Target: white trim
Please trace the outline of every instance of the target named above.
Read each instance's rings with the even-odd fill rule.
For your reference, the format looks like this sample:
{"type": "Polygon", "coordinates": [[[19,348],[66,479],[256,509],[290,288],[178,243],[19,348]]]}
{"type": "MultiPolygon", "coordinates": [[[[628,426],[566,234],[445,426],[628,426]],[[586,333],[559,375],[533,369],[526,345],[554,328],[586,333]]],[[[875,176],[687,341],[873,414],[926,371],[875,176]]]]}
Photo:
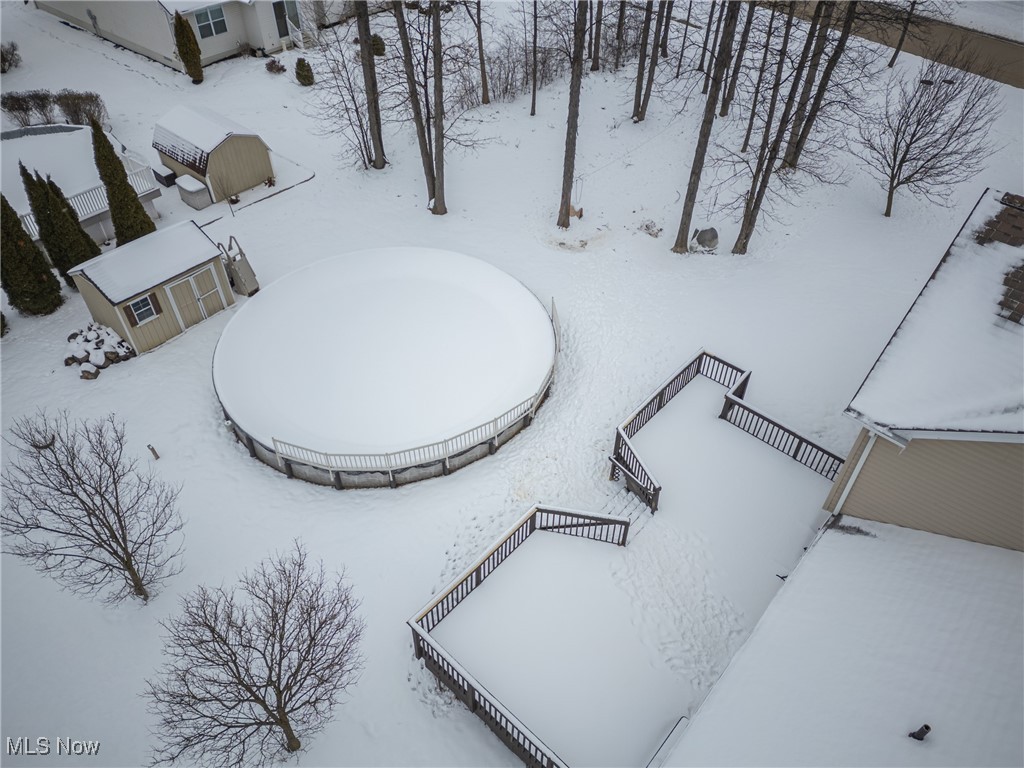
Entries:
{"type": "Polygon", "coordinates": [[[149,294],[149,292],[135,299],[125,302],[125,305],[131,310],[132,314],[136,321],[136,327],[140,327],[159,317],[161,313],[157,311],[149,294]],[[152,314],[147,318],[140,320],[136,311],[133,305],[143,301],[148,302],[152,314]]]}
{"type": "Polygon", "coordinates": [[[178,283],[174,284],[168,284],[164,286],[165,292],[167,296],[176,320],[179,326],[179,333],[185,333],[186,327],[183,321],[175,299],[171,289],[178,283]]]}
{"type": "Polygon", "coordinates": [[[841,495],[836,505],[835,514],[841,514],[841,510],[868,456],[878,436],[876,432],[871,432],[869,438],[868,442],[860,456],[856,465],[853,471],[848,478],[841,495]]]}
{"type": "Polygon", "coordinates": [[[934,431],[926,430],[899,430],[895,435],[907,442],[916,439],[922,439],[956,441],[973,442],[991,442],[1015,444],[1024,443],[1024,433],[1007,433],[941,430],[934,431]]]}

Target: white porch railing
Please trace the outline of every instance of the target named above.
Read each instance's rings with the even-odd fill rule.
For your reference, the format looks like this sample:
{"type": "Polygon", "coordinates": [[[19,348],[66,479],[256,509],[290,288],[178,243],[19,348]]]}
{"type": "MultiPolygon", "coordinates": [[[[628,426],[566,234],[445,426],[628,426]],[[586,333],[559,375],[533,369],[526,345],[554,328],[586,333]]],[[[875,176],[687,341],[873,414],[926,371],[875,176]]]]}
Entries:
{"type": "MultiPolygon", "coordinates": [[[[70,196],[68,200],[80,220],[85,220],[109,209],[106,187],[102,183],[91,188],[70,196]]],[[[137,195],[141,196],[157,189],[156,183],[151,168],[128,157],[123,158],[129,182],[137,195]]],[[[26,231],[33,239],[37,239],[39,235],[38,225],[32,212],[19,216],[26,231]]]]}

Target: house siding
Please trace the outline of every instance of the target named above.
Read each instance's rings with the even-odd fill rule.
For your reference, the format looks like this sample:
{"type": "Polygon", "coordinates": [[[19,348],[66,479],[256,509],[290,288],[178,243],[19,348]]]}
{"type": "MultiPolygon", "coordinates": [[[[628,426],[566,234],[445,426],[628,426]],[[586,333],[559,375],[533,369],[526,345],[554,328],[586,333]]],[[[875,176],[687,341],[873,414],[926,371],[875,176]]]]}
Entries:
{"type": "Polygon", "coordinates": [[[85,3],[78,0],[37,0],[36,6],[119,45],[177,69],[182,68],[176,56],[176,48],[166,14],[156,2],[143,2],[127,3],[120,0],[91,0],[85,3]],[[91,11],[96,20],[95,25],[87,14],[91,11]]]}
{"type": "MultiPolygon", "coordinates": [[[[223,10],[225,23],[227,28],[225,33],[214,35],[205,39],[201,37],[194,13],[189,13],[187,17],[194,30],[201,52],[201,62],[204,66],[248,50],[250,46],[248,38],[249,31],[245,19],[244,12],[248,9],[240,3],[227,2],[219,6],[223,10]]],[[[216,7],[215,3],[209,7],[216,7]]]]}
{"type": "Polygon", "coordinates": [[[260,138],[247,136],[231,136],[216,148],[210,155],[207,168],[207,175],[210,181],[209,186],[214,193],[214,203],[222,200],[231,195],[261,184],[274,175],[267,147],[260,138]]]}
{"type": "Polygon", "coordinates": [[[841,469],[823,506],[826,511],[835,512],[836,505],[850,479],[863,452],[868,442],[869,436],[868,430],[862,428],[856,438],[841,469]]]}
{"type": "Polygon", "coordinates": [[[914,439],[903,450],[887,440],[880,439],[875,442],[840,511],[844,514],[1016,550],[1024,550],[1024,445],[1011,443],[914,439]]]}

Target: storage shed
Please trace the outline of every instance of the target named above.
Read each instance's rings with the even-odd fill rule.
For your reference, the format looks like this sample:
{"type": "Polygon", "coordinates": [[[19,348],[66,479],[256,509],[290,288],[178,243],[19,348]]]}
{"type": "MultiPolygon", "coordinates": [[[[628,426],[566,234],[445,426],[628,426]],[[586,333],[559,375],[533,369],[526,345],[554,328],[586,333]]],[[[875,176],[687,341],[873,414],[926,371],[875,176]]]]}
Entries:
{"type": "Polygon", "coordinates": [[[112,328],[139,353],[147,351],[182,333],[188,328],[233,304],[234,300],[219,248],[193,220],[160,230],[80,264],[69,272],[95,320],[112,328]]]}
{"type": "Polygon", "coordinates": [[[208,188],[212,202],[218,202],[263,183],[274,177],[269,148],[258,134],[225,117],[205,108],[179,105],[166,114],[157,124],[154,130],[153,146],[164,165],[179,175],[188,175],[202,182],[208,188]]]}

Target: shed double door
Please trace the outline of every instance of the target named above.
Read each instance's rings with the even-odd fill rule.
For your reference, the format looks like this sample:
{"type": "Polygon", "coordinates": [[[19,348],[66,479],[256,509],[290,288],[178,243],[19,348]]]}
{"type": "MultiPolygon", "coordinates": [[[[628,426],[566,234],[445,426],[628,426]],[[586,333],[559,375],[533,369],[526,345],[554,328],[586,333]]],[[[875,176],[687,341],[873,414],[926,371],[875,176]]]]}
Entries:
{"type": "Polygon", "coordinates": [[[224,304],[219,293],[212,267],[208,267],[170,286],[171,294],[185,328],[191,327],[212,315],[224,309],[224,304]]]}

